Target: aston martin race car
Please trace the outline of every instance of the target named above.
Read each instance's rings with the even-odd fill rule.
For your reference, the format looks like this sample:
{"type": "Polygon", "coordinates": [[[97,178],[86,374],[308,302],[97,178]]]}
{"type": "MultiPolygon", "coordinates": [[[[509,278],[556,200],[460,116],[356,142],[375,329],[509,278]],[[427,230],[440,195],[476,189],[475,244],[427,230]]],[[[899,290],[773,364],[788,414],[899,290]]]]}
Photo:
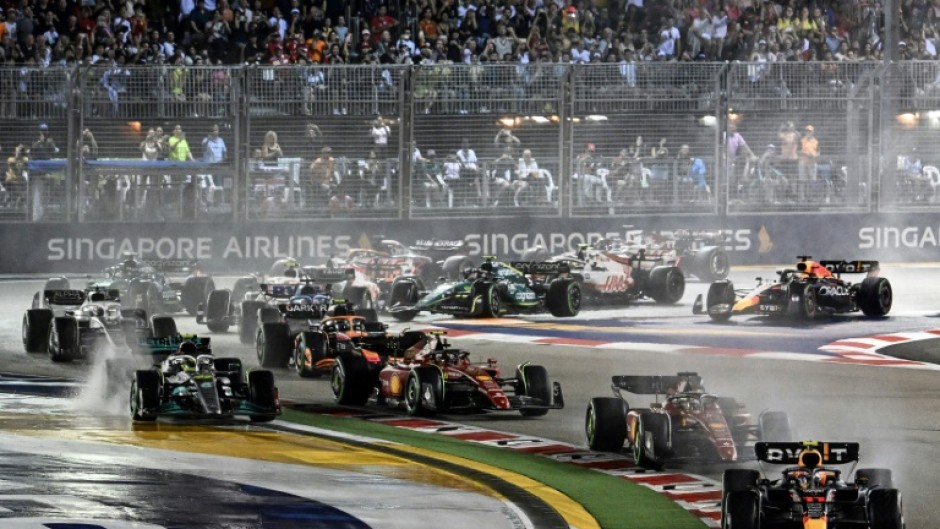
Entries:
{"type": "MultiPolygon", "coordinates": [[[[682,270],[674,264],[664,262],[660,256],[648,257],[642,250],[632,254],[624,252],[619,243],[606,239],[593,245],[581,245],[577,251],[546,258],[546,262],[564,263],[572,276],[579,281],[585,301],[602,304],[631,302],[642,299],[652,299],[658,303],[673,304],[681,300],[685,290],[685,280],[682,270]]],[[[545,283],[555,278],[550,273],[537,278],[545,283]]]]}
{"type": "Polygon", "coordinates": [[[839,314],[861,311],[866,317],[883,317],[890,311],[893,299],[892,287],[887,279],[879,276],[879,263],[875,261],[812,261],[810,256],[800,256],[796,268],[779,270],[775,281],[758,278],[758,285],[752,290],[735,290],[733,283],[727,279],[710,284],[704,304],[700,294],[692,307],[695,314],[708,314],[714,321],[727,321],[732,315],[752,315],[778,317],[794,317],[805,320],[811,320],[821,314],[839,314]],[[861,283],[852,283],[842,278],[842,274],[866,274],[861,283]]]}
{"type": "Polygon", "coordinates": [[[706,392],[700,376],[692,372],[681,372],[674,376],[647,376],[625,375],[612,377],[613,397],[596,397],[591,399],[586,412],[585,430],[588,446],[593,450],[618,452],[626,445],[632,452],[635,462],[639,465],[652,468],[659,468],[670,462],[685,460],[712,462],[732,462],[738,460],[747,443],[756,440],[789,440],[792,435],[789,420],[784,411],[763,410],[755,425],[743,405],[732,397],[722,397],[706,392]],[[632,408],[623,392],[640,395],[655,395],[657,399],[647,407],[632,408]]]}
{"type": "Polygon", "coordinates": [[[569,265],[565,262],[553,263],[541,263],[520,261],[505,263],[488,256],[480,267],[467,270],[464,279],[440,284],[428,293],[418,277],[399,277],[393,284],[388,311],[399,321],[409,321],[422,311],[473,317],[497,317],[504,314],[517,313],[549,312],[555,317],[573,317],[581,310],[582,290],[579,281],[570,275],[569,265]]]}
{"type": "Polygon", "coordinates": [[[517,366],[513,377],[503,377],[496,359],[489,359],[482,363],[472,363],[469,358],[469,352],[452,348],[441,333],[425,333],[423,338],[410,346],[405,356],[391,360],[377,375],[362,355],[344,353],[338,356],[331,375],[331,387],[334,399],[339,404],[364,405],[372,398],[376,404],[392,407],[402,407],[411,415],[432,415],[438,413],[469,413],[495,411],[517,411],[525,417],[544,416],[549,410],[564,408],[563,394],[559,383],[551,381],[544,367],[527,363],[517,366]]]}
{"type": "Polygon", "coordinates": [[[846,481],[842,468],[849,466],[854,469],[859,459],[859,444],[842,442],[814,442],[759,442],[754,447],[762,471],[765,465],[784,468],[776,479],[761,477],[761,471],[748,469],[728,469],[723,473],[721,527],[725,529],[791,529],[822,529],[855,527],[861,529],[901,529],[905,527],[901,492],[893,486],[891,469],[875,468],[860,468],[855,471],[853,481],[846,481]]]}
{"type": "Polygon", "coordinates": [[[184,342],[178,354],[171,355],[156,368],[135,371],[130,390],[130,410],[134,421],[152,421],[163,415],[180,418],[223,419],[245,414],[254,422],[272,421],[281,411],[277,390],[272,372],[264,370],[251,370],[246,373],[239,358],[217,358],[207,354],[186,354],[187,348],[184,342]]]}

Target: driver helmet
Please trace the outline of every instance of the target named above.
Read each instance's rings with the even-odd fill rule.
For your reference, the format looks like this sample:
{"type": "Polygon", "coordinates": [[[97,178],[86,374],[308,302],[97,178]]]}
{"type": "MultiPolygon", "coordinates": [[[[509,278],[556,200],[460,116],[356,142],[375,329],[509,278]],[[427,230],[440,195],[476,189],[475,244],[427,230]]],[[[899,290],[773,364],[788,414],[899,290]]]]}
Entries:
{"type": "Polygon", "coordinates": [[[302,296],[311,296],[316,294],[318,290],[315,286],[308,284],[304,284],[306,285],[301,286],[299,290],[298,294],[302,296]]]}
{"type": "Polygon", "coordinates": [[[292,278],[296,278],[297,276],[297,270],[294,268],[287,268],[284,273],[284,276],[287,277],[292,278]]]}
{"type": "Polygon", "coordinates": [[[193,342],[189,341],[183,341],[179,346],[177,352],[178,355],[196,355],[198,350],[196,346],[193,342]]]}
{"type": "Polygon", "coordinates": [[[136,269],[138,266],[136,261],[132,259],[126,259],[122,264],[123,268],[128,269],[136,269]]]}

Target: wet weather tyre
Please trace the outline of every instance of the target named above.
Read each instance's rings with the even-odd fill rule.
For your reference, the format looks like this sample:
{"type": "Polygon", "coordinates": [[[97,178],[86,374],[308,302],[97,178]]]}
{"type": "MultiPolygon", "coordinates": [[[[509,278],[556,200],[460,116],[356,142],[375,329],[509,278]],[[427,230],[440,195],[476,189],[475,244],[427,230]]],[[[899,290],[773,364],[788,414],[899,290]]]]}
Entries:
{"type": "Polygon", "coordinates": [[[70,290],[70,282],[68,278],[62,277],[49,278],[45,283],[43,290],[70,290]]]}
{"type": "Polygon", "coordinates": [[[324,333],[305,331],[300,333],[296,341],[295,348],[294,364],[297,374],[303,378],[313,378],[320,377],[322,373],[317,370],[317,363],[327,357],[327,341],[324,333]]]}
{"type": "Polygon", "coordinates": [[[80,346],[79,329],[77,321],[73,318],[69,317],[57,317],[52,320],[48,337],[48,353],[52,362],[67,362],[80,355],[80,346]]]}
{"type": "Polygon", "coordinates": [[[722,475],[722,493],[724,497],[733,492],[745,492],[755,490],[760,476],[760,472],[752,469],[725,469],[722,475]]]}
{"type": "Polygon", "coordinates": [[[137,370],[131,386],[130,399],[130,406],[133,420],[138,421],[154,421],[157,417],[157,413],[160,403],[160,376],[158,372],[153,370],[137,370]]]}
{"type": "Polygon", "coordinates": [[[245,301],[241,303],[239,325],[238,324],[239,334],[239,341],[243,344],[251,344],[256,338],[256,334],[258,327],[258,310],[263,307],[262,303],[255,301],[245,301]]]}
{"type": "Polygon", "coordinates": [[[730,318],[735,301],[734,285],[729,281],[719,281],[710,284],[706,297],[706,307],[710,318],[715,321],[726,321],[730,318]],[[721,305],[728,305],[727,310],[713,311],[712,308],[721,305]]]}
{"type": "Polygon", "coordinates": [[[342,405],[364,405],[372,392],[373,387],[371,383],[372,377],[367,361],[362,356],[354,354],[343,354],[337,357],[331,373],[331,389],[335,403],[342,405]]]}
{"type": "Polygon", "coordinates": [[[668,431],[667,419],[664,415],[649,412],[645,412],[640,414],[637,420],[636,433],[633,445],[633,452],[635,463],[640,466],[657,469],[662,467],[662,459],[666,454],[668,431]]]}
{"type": "Polygon", "coordinates": [[[658,304],[674,304],[679,302],[684,294],[685,286],[685,279],[683,273],[676,267],[665,266],[654,268],[651,272],[649,278],[649,294],[658,304]]]}
{"type": "Polygon", "coordinates": [[[451,256],[445,260],[442,266],[442,273],[446,281],[458,281],[464,279],[465,273],[468,269],[472,269],[475,265],[473,260],[465,256],[451,256]]]}
{"type": "MultiPolygon", "coordinates": [[[[552,385],[546,368],[539,365],[523,365],[521,369],[517,369],[516,376],[520,386],[517,389],[517,393],[542,401],[546,405],[552,405],[552,385]]],[[[523,408],[519,410],[523,417],[537,417],[546,415],[550,409],[544,408],[533,408],[531,409],[523,408]]]]}
{"type": "Polygon", "coordinates": [[[158,339],[171,338],[179,336],[179,333],[174,318],[170,316],[153,316],[151,319],[151,326],[153,338],[158,339]]]}
{"type": "Polygon", "coordinates": [[[195,316],[200,304],[206,303],[207,298],[214,289],[214,282],[210,277],[202,276],[188,277],[184,284],[181,294],[181,303],[187,312],[191,315],[195,316]]]}
{"type": "Polygon", "coordinates": [[[407,414],[414,416],[430,416],[443,408],[443,379],[441,371],[435,367],[420,367],[413,370],[408,377],[405,389],[405,403],[407,414]],[[431,392],[429,396],[424,394],[425,388],[429,388],[431,392]],[[435,402],[430,406],[427,401],[428,396],[435,402]]]}
{"type": "Polygon", "coordinates": [[[231,299],[231,291],[226,288],[221,290],[214,290],[209,293],[206,304],[205,320],[207,324],[209,331],[215,333],[225,333],[229,328],[229,311],[231,299]]]}
{"type": "Polygon", "coordinates": [[[886,489],[893,488],[893,479],[891,470],[882,468],[861,468],[856,471],[856,482],[863,482],[868,487],[878,487],[886,489]]]}
{"type": "Polygon", "coordinates": [[[757,495],[751,492],[739,492],[729,493],[724,499],[722,509],[722,516],[721,525],[722,529],[759,529],[759,514],[758,499],[757,495]]]}
{"type": "Polygon", "coordinates": [[[608,397],[596,397],[591,399],[587,409],[585,420],[585,433],[588,446],[591,450],[609,452],[619,452],[623,447],[626,436],[626,422],[623,402],[620,398],[608,397]]]}
{"type": "Polygon", "coordinates": [[[730,263],[728,255],[723,249],[716,247],[701,250],[696,254],[695,263],[695,270],[691,272],[704,282],[711,282],[721,280],[727,278],[730,270],[730,263]]]}
{"type": "MultiPolygon", "coordinates": [[[[390,308],[394,308],[401,305],[408,306],[412,306],[418,301],[417,286],[413,281],[396,281],[392,285],[389,301],[390,308]]],[[[397,321],[412,321],[419,311],[411,310],[397,311],[390,313],[397,321]]]]}
{"type": "Polygon", "coordinates": [[[22,337],[25,350],[30,353],[41,352],[47,341],[49,334],[50,325],[54,316],[52,310],[46,309],[30,309],[25,312],[22,325],[22,337]]]}
{"type": "Polygon", "coordinates": [[[891,285],[887,278],[879,277],[866,277],[861,284],[857,295],[859,307],[865,316],[872,317],[878,317],[885,316],[891,310],[893,299],[893,293],[891,285]]]}
{"type": "Polygon", "coordinates": [[[776,411],[772,410],[761,413],[758,420],[758,437],[760,441],[767,442],[789,442],[793,440],[793,435],[792,428],[787,413],[782,411],[776,411]]]}
{"type": "Polygon", "coordinates": [[[552,315],[556,317],[575,317],[579,312],[581,307],[582,297],[582,292],[580,284],[573,279],[555,279],[550,284],[548,293],[546,299],[546,305],[552,315]]]}
{"type": "Polygon", "coordinates": [[[283,321],[280,311],[274,307],[261,307],[258,312],[258,320],[259,324],[270,323],[277,323],[283,321]]]}
{"type": "Polygon", "coordinates": [[[897,489],[888,488],[886,489],[875,489],[870,492],[868,505],[870,525],[871,529],[904,529],[903,510],[903,504],[901,494],[897,489]]]}
{"type": "Polygon", "coordinates": [[[290,336],[290,330],[287,323],[279,322],[272,322],[270,323],[262,323],[257,333],[256,348],[259,364],[264,368],[281,367],[286,367],[293,348],[290,336]]]}
{"type": "Polygon", "coordinates": [[[488,318],[495,318],[499,316],[501,311],[501,301],[498,290],[495,284],[486,284],[483,290],[482,297],[483,306],[482,307],[482,316],[488,318]]]}
{"type": "MultiPolygon", "coordinates": [[[[252,403],[259,407],[275,410],[277,398],[273,372],[266,370],[253,370],[248,373],[249,398],[252,403]]],[[[252,414],[249,417],[252,422],[268,422],[272,420],[276,417],[276,412],[268,414],[252,414]]]]}

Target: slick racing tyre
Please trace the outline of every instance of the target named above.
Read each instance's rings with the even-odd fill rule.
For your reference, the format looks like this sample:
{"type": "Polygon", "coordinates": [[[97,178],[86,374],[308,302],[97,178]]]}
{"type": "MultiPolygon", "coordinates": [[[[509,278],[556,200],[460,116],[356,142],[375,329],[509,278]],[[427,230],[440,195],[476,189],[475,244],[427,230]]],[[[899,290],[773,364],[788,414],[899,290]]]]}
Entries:
{"type": "MultiPolygon", "coordinates": [[[[547,371],[545,367],[538,365],[524,365],[516,371],[517,386],[516,393],[522,395],[539,400],[546,405],[552,405],[553,387],[547,371]]],[[[523,408],[519,410],[523,417],[537,417],[546,415],[550,411],[546,408],[535,408],[529,409],[523,408]]]]}
{"type": "Polygon", "coordinates": [[[266,370],[253,370],[248,373],[249,397],[250,401],[257,406],[264,408],[271,409],[273,413],[265,414],[255,414],[248,416],[252,422],[268,422],[273,420],[276,416],[277,396],[273,372],[266,370]]]}
{"type": "Polygon", "coordinates": [[[130,407],[133,420],[138,421],[155,421],[160,404],[160,374],[154,370],[139,370],[135,374],[131,387],[130,394],[130,407]]]}
{"type": "Polygon", "coordinates": [[[891,309],[893,300],[893,293],[891,285],[887,278],[879,277],[865,277],[862,282],[857,293],[859,307],[865,316],[872,317],[881,317],[887,315],[891,309]]]}
{"type": "Polygon", "coordinates": [[[759,529],[759,515],[758,496],[752,492],[730,492],[724,499],[722,507],[722,516],[721,525],[722,529],[759,529]]]}
{"type": "Polygon", "coordinates": [[[328,346],[326,336],[320,332],[303,331],[299,334],[296,340],[294,355],[294,366],[298,375],[303,378],[311,378],[320,377],[322,373],[317,370],[317,363],[326,358],[328,346]]]}
{"type": "Polygon", "coordinates": [[[231,291],[227,289],[210,291],[206,304],[205,318],[209,331],[215,333],[225,333],[229,328],[229,314],[231,298],[231,291]]]}
{"type": "Polygon", "coordinates": [[[337,357],[331,373],[331,389],[335,403],[343,405],[364,405],[367,401],[373,390],[372,378],[368,363],[362,355],[346,353],[337,357]]]}
{"type": "Polygon", "coordinates": [[[207,298],[214,289],[214,282],[210,277],[204,276],[195,276],[187,278],[181,293],[181,303],[187,312],[194,317],[197,314],[198,306],[207,302],[207,298]]]}
{"type": "Polygon", "coordinates": [[[729,281],[722,280],[711,284],[706,296],[706,307],[710,318],[715,321],[727,321],[731,316],[736,297],[733,284],[729,281]],[[727,304],[727,310],[712,310],[715,306],[724,309],[727,304]]]}
{"type": "Polygon", "coordinates": [[[638,416],[633,448],[634,459],[636,464],[647,468],[658,469],[662,466],[662,459],[666,456],[668,436],[668,423],[665,415],[651,412],[643,412],[638,416]]]}
{"type": "Polygon", "coordinates": [[[53,362],[68,362],[80,355],[80,344],[79,329],[77,321],[71,317],[57,317],[52,320],[48,337],[48,354],[53,362]]]}
{"type": "Polygon", "coordinates": [[[685,279],[683,274],[679,268],[672,266],[661,266],[653,269],[650,274],[648,281],[649,296],[655,300],[658,304],[674,304],[679,302],[684,294],[685,286],[685,279]]]}
{"type": "Polygon", "coordinates": [[[53,311],[49,309],[28,309],[24,315],[22,326],[22,337],[25,350],[30,353],[37,352],[41,352],[47,341],[49,334],[50,326],[53,319],[53,311]]]}
{"type": "Polygon", "coordinates": [[[257,333],[256,350],[259,363],[263,368],[286,367],[293,349],[288,323],[278,322],[262,323],[257,333]]]}
{"type": "Polygon", "coordinates": [[[431,416],[437,411],[441,411],[444,407],[443,377],[441,371],[434,366],[418,367],[412,370],[408,377],[405,390],[405,403],[407,414],[414,416],[431,416]]]}
{"type": "Polygon", "coordinates": [[[579,313],[582,300],[582,293],[581,286],[576,280],[567,278],[558,278],[551,282],[545,303],[551,314],[556,317],[574,317],[579,313]]]}
{"type": "Polygon", "coordinates": [[[878,489],[872,490],[869,494],[869,500],[868,504],[870,525],[871,529],[904,529],[903,504],[900,491],[892,488],[886,489],[878,489]]]}
{"type": "Polygon", "coordinates": [[[623,447],[626,436],[626,421],[623,400],[613,397],[596,397],[591,399],[587,409],[585,421],[585,433],[588,446],[592,451],[619,452],[623,447]]]}

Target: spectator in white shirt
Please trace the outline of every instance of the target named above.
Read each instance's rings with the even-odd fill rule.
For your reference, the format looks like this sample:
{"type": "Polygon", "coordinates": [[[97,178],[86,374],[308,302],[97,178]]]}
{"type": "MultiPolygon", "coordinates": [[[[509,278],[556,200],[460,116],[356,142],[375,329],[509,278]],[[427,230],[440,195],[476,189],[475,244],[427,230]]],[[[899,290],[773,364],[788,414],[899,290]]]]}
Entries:
{"type": "Polygon", "coordinates": [[[522,193],[531,185],[535,185],[542,177],[538,164],[529,149],[525,149],[522,154],[522,158],[519,159],[517,179],[512,184],[514,206],[520,206],[519,200],[522,193]]]}
{"type": "Polygon", "coordinates": [[[463,138],[461,144],[461,148],[457,151],[456,156],[460,164],[461,177],[465,179],[468,184],[472,184],[475,188],[477,198],[483,198],[481,179],[482,174],[478,165],[478,160],[474,150],[470,147],[469,138],[463,138]]]}

